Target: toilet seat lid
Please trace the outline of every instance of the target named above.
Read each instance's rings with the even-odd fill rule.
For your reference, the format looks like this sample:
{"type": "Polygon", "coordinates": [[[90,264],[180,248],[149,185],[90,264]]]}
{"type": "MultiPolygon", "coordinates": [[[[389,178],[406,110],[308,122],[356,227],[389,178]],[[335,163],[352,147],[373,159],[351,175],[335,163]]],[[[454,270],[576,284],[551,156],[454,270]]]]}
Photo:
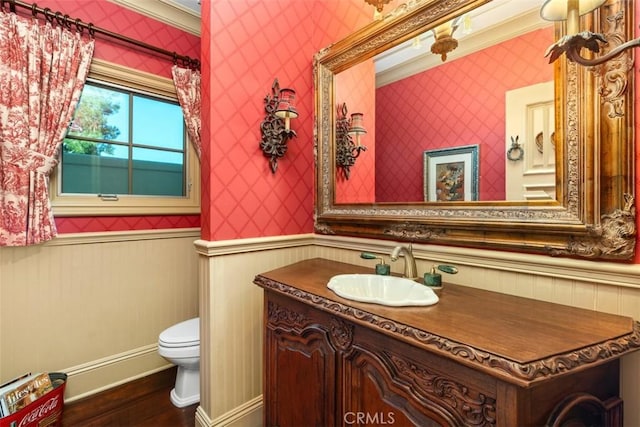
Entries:
{"type": "Polygon", "coordinates": [[[199,318],[194,318],[179,323],[172,326],[163,331],[159,336],[159,344],[167,347],[184,347],[196,345],[199,345],[200,340],[199,329],[199,318]]]}

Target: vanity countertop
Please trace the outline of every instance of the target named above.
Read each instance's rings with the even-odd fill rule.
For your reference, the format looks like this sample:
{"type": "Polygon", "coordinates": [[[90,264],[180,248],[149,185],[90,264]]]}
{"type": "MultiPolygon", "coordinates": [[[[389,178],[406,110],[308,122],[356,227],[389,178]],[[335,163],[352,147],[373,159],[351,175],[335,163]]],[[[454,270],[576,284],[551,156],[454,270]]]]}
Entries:
{"type": "Polygon", "coordinates": [[[606,362],[640,348],[640,325],[631,318],[463,286],[445,283],[438,293],[440,300],[436,305],[424,307],[391,307],[348,300],[338,296],[326,286],[331,276],[348,273],[372,273],[370,268],[317,258],[304,261],[257,275],[254,282],[263,288],[306,303],[316,308],[333,313],[354,323],[364,325],[424,349],[525,387],[542,380],[571,371],[606,362]]]}

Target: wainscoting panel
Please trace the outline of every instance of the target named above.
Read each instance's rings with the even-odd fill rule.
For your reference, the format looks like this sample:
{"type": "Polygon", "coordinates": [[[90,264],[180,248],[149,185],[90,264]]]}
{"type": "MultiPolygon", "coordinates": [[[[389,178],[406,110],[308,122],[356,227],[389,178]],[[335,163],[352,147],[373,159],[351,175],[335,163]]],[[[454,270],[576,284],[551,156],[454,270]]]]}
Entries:
{"type": "MultiPolygon", "coordinates": [[[[26,248],[0,248],[0,382],[26,371],[63,371],[70,374],[66,398],[71,401],[167,367],[167,362],[156,354],[158,332],[177,322],[201,314],[201,405],[196,415],[197,424],[203,426],[256,426],[261,417],[263,292],[252,282],[256,274],[309,258],[320,257],[371,267],[373,273],[375,261],[360,259],[362,250],[383,255],[395,273],[402,273],[404,261],[390,262],[389,255],[396,243],[391,241],[315,235],[285,236],[212,242],[198,240],[199,230],[66,235],[48,244],[26,248]]],[[[629,316],[640,321],[640,265],[635,265],[554,258],[542,256],[426,245],[413,245],[420,275],[436,263],[451,263],[461,269],[458,275],[444,275],[443,282],[455,283],[552,302],[629,316]]],[[[625,402],[625,425],[640,425],[640,353],[635,353],[622,359],[622,391],[625,402]]]]}
{"type": "Polygon", "coordinates": [[[262,395],[262,342],[263,306],[262,289],[252,283],[257,274],[315,256],[312,235],[272,237],[270,238],[211,242],[203,241],[196,242],[196,248],[200,255],[201,359],[201,400],[196,417],[197,424],[203,426],[254,425],[255,420],[261,420],[261,404],[256,405],[254,400],[262,395]]]}
{"type": "MultiPolygon", "coordinates": [[[[396,242],[338,236],[305,235],[223,242],[195,242],[201,258],[201,313],[206,305],[210,311],[205,338],[212,344],[202,348],[201,372],[203,397],[196,418],[197,425],[210,427],[235,426],[255,427],[260,415],[255,403],[262,392],[262,291],[251,283],[256,274],[307,258],[320,257],[374,268],[375,261],[360,259],[361,251],[373,252],[383,255],[395,273],[402,273],[405,259],[390,263],[389,256],[396,242]]],[[[444,275],[443,282],[453,283],[562,304],[630,316],[640,321],[640,265],[635,265],[554,258],[544,256],[426,245],[413,245],[420,275],[434,264],[446,263],[456,265],[461,272],[456,275],[444,275]]],[[[640,425],[640,386],[636,380],[640,374],[640,355],[635,353],[622,359],[622,396],[625,400],[625,425],[640,425]]]]}
{"type": "Polygon", "coordinates": [[[199,236],[199,229],[161,231],[109,233],[88,233],[61,236],[46,245],[18,248],[0,248],[0,381],[5,381],[24,372],[63,371],[69,374],[66,397],[69,401],[170,366],[157,352],[157,335],[168,326],[198,315],[197,290],[197,257],[192,244],[199,236]]]}

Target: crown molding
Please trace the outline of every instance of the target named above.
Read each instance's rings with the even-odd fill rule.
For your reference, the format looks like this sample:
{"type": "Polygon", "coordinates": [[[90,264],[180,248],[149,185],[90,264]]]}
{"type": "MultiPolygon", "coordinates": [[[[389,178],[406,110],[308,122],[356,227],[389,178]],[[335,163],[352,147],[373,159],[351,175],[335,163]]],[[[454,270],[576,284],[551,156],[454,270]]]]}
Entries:
{"type": "MultiPolygon", "coordinates": [[[[503,22],[499,25],[478,31],[461,39],[458,47],[453,51],[448,53],[447,63],[460,58],[529,32],[554,25],[540,19],[538,10],[532,10],[503,22]]],[[[411,59],[389,68],[376,74],[376,87],[380,87],[438,66],[443,63],[439,55],[435,55],[430,52],[429,46],[434,40],[428,37],[424,42],[426,47],[421,48],[423,53],[416,55],[411,59]]],[[[408,43],[403,49],[410,50],[415,49],[408,43]]]]}
{"type": "Polygon", "coordinates": [[[179,29],[197,36],[201,35],[200,17],[194,11],[167,0],[107,0],[116,4],[162,22],[179,29]]]}

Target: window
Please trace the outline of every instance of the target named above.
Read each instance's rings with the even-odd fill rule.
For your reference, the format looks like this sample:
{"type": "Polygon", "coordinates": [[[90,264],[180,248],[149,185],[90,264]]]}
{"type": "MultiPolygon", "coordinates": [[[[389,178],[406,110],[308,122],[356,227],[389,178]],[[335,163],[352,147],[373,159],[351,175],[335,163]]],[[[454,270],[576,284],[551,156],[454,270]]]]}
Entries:
{"type": "Polygon", "coordinates": [[[98,61],[92,68],[62,147],[59,164],[52,177],[52,204],[56,215],[166,214],[183,213],[199,213],[199,172],[197,157],[188,140],[181,109],[177,101],[171,80],[165,79],[98,61]]]}

